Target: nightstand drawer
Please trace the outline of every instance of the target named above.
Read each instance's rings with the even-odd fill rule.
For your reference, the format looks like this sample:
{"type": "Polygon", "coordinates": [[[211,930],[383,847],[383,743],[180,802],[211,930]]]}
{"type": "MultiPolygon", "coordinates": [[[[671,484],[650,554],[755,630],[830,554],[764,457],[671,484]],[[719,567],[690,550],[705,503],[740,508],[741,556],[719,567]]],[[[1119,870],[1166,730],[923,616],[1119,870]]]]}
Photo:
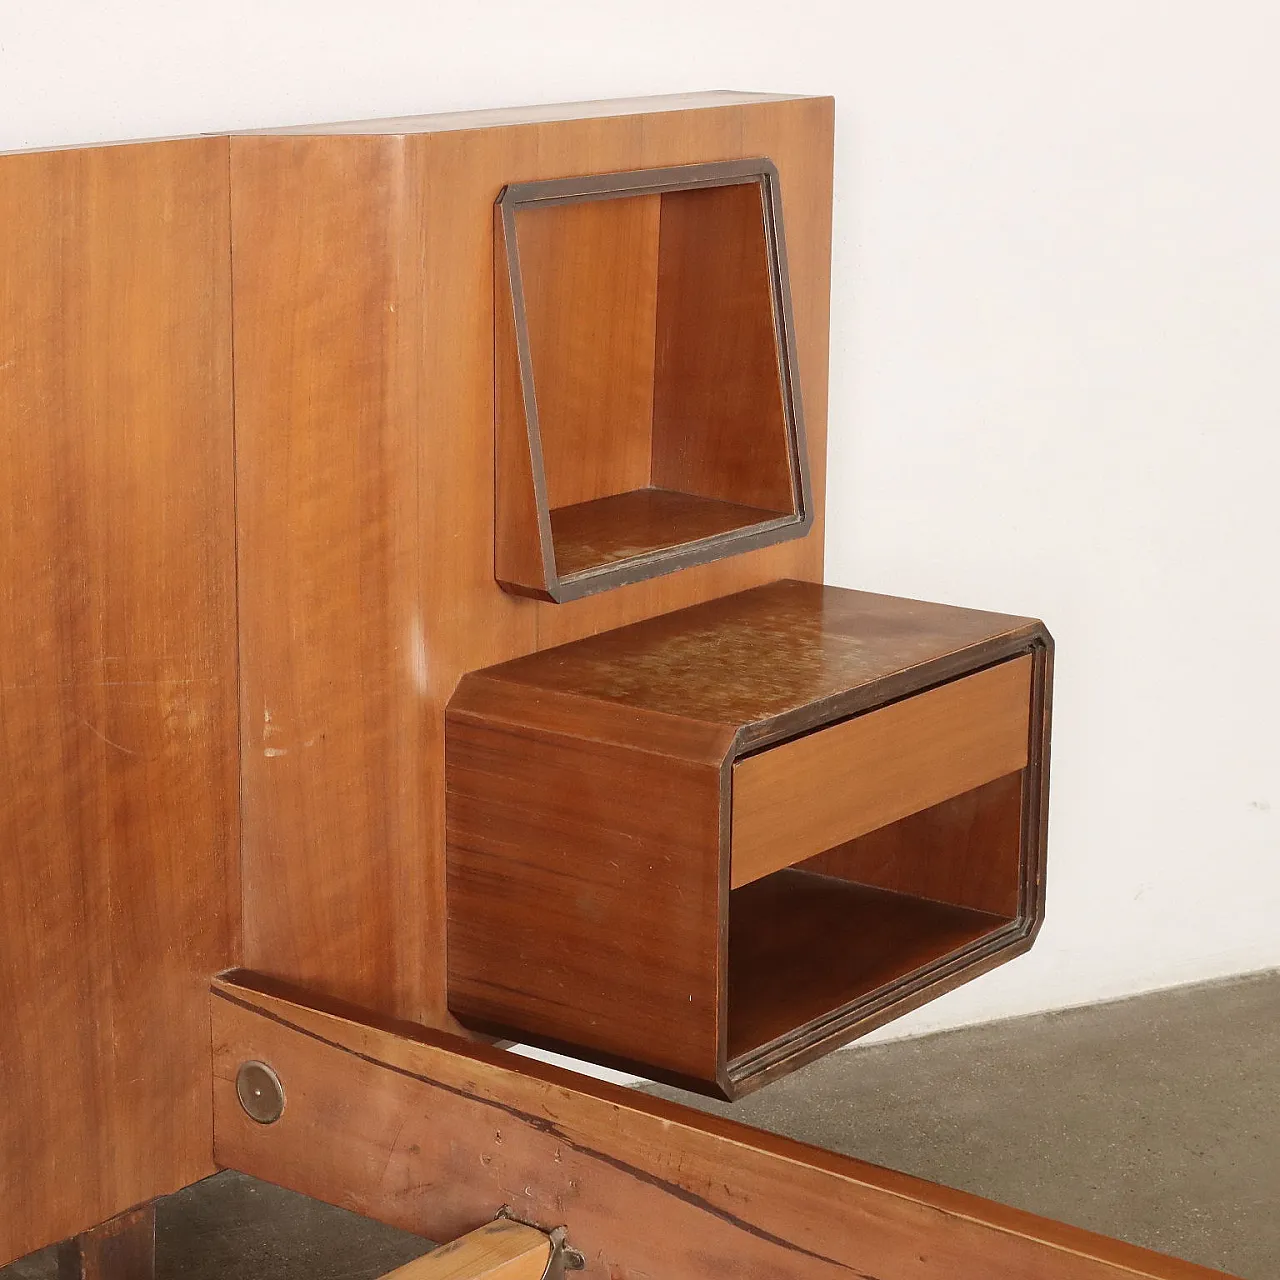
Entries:
{"type": "Polygon", "coordinates": [[[731,885],[734,889],[1021,769],[1027,764],[1032,658],[1026,655],[741,759],[732,766],[731,885]]]}

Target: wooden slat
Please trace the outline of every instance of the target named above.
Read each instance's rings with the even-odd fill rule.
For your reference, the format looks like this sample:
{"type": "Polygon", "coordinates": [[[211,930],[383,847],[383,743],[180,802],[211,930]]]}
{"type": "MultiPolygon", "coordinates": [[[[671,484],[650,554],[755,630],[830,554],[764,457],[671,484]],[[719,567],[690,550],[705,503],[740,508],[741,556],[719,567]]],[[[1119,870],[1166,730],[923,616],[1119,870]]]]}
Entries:
{"type": "Polygon", "coordinates": [[[568,1228],[568,1240],[586,1256],[584,1280],[652,1276],[670,1280],[705,1280],[709,1276],[768,1276],[772,1280],[1207,1280],[1222,1274],[644,1095],[422,1029],[369,1024],[350,1011],[307,1007],[245,976],[216,983],[212,1001],[217,1159],[221,1163],[435,1239],[450,1239],[489,1219],[504,1203],[521,1221],[568,1228]],[[243,1115],[235,1095],[234,1073],[247,1057],[271,1062],[290,1099],[280,1122],[263,1127],[243,1115]]]}
{"type": "Polygon", "coordinates": [[[505,1219],[497,1219],[478,1228],[385,1275],[381,1280],[542,1280],[551,1254],[551,1242],[546,1234],[526,1225],[505,1219]]]}
{"type": "Polygon", "coordinates": [[[733,767],[731,883],[736,888],[1020,769],[1027,763],[1032,658],[1024,656],[744,759],[733,767]]]}
{"type": "Polygon", "coordinates": [[[208,975],[238,959],[235,599],[227,140],[201,140],[0,156],[0,879],[0,1265],[211,1172],[207,996],[208,975]]]}

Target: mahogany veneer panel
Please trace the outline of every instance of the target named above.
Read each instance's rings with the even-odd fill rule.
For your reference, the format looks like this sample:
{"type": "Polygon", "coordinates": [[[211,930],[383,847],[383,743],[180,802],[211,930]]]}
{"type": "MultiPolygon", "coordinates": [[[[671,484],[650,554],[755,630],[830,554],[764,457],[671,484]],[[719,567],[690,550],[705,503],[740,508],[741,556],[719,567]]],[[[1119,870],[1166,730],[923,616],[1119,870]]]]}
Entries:
{"type": "Polygon", "coordinates": [[[236,668],[227,141],[223,138],[0,156],[0,624],[0,1264],[212,1173],[208,976],[238,959],[236,668]]]}
{"type": "Polygon", "coordinates": [[[821,577],[832,133],[831,99],[713,93],[0,157],[0,678],[0,1018],[8,1047],[0,1059],[0,1263],[210,1173],[207,1017],[193,993],[242,952],[263,969],[423,1022],[445,1022],[443,708],[463,671],[782,576],[821,577]],[[493,581],[495,414],[493,204],[504,183],[773,155],[792,218],[791,280],[798,360],[809,394],[815,534],[557,610],[509,596],[493,581]],[[237,605],[243,679],[236,699],[237,605]]]}
{"type": "Polygon", "coordinates": [[[618,1058],[636,1057],[637,1041],[647,1044],[654,1067],[677,1077],[715,1078],[720,1045],[717,908],[721,878],[717,858],[704,856],[719,840],[721,769],[729,735],[695,726],[675,740],[641,722],[607,727],[543,715],[539,698],[517,688],[513,696],[474,704],[478,715],[451,714],[448,731],[449,945],[453,1011],[484,1023],[505,1024],[517,985],[521,1012],[544,1038],[573,1043],[588,1024],[595,1049],[618,1058]],[[583,933],[580,910],[592,917],[605,902],[610,916],[583,933]],[[632,916],[629,928],[615,927],[624,902],[632,916]],[[674,986],[682,992],[678,1002],[653,998],[674,986]]]}
{"type": "Polygon", "coordinates": [[[463,679],[446,715],[446,746],[450,1009],[465,1023],[734,1097],[1028,947],[1041,918],[1050,638],[1034,621],[785,580],[476,672],[463,679]],[[757,862],[748,885],[731,889],[732,859],[739,840],[757,862]],[[793,804],[791,844],[773,818],[790,796],[793,804]]]}
{"type": "Polygon", "coordinates": [[[241,631],[245,963],[370,1008],[431,1024],[446,1024],[443,713],[463,672],[782,577],[821,578],[833,115],[831,99],[716,95],[279,131],[231,138],[234,251],[239,599],[241,631]],[[814,531],[802,538],[560,606],[512,596],[494,580],[496,403],[508,394],[495,363],[495,327],[511,310],[495,303],[494,206],[503,184],[762,156],[774,160],[788,220],[790,284],[814,492],[814,531]]]}

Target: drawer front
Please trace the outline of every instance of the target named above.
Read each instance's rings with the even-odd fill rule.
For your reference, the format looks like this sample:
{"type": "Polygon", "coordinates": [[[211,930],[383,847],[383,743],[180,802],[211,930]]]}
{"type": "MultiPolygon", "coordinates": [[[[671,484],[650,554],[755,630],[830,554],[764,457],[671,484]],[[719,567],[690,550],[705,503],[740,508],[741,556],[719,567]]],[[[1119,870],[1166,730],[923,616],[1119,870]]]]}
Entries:
{"type": "Polygon", "coordinates": [[[1026,655],[746,758],[733,766],[731,849],[731,884],[734,889],[1027,766],[1032,658],[1026,655]]]}

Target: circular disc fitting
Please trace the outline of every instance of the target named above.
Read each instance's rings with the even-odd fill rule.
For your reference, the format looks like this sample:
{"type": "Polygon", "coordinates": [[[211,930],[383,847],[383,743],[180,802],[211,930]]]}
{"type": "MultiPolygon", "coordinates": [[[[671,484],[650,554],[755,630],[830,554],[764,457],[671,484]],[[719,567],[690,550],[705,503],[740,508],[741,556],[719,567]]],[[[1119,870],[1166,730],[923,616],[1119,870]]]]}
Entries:
{"type": "Polygon", "coordinates": [[[238,1070],[235,1083],[238,1100],[246,1114],[260,1124],[272,1124],[281,1117],[285,1104],[285,1095],[280,1079],[272,1068],[264,1062],[252,1060],[243,1063],[238,1070]]]}

